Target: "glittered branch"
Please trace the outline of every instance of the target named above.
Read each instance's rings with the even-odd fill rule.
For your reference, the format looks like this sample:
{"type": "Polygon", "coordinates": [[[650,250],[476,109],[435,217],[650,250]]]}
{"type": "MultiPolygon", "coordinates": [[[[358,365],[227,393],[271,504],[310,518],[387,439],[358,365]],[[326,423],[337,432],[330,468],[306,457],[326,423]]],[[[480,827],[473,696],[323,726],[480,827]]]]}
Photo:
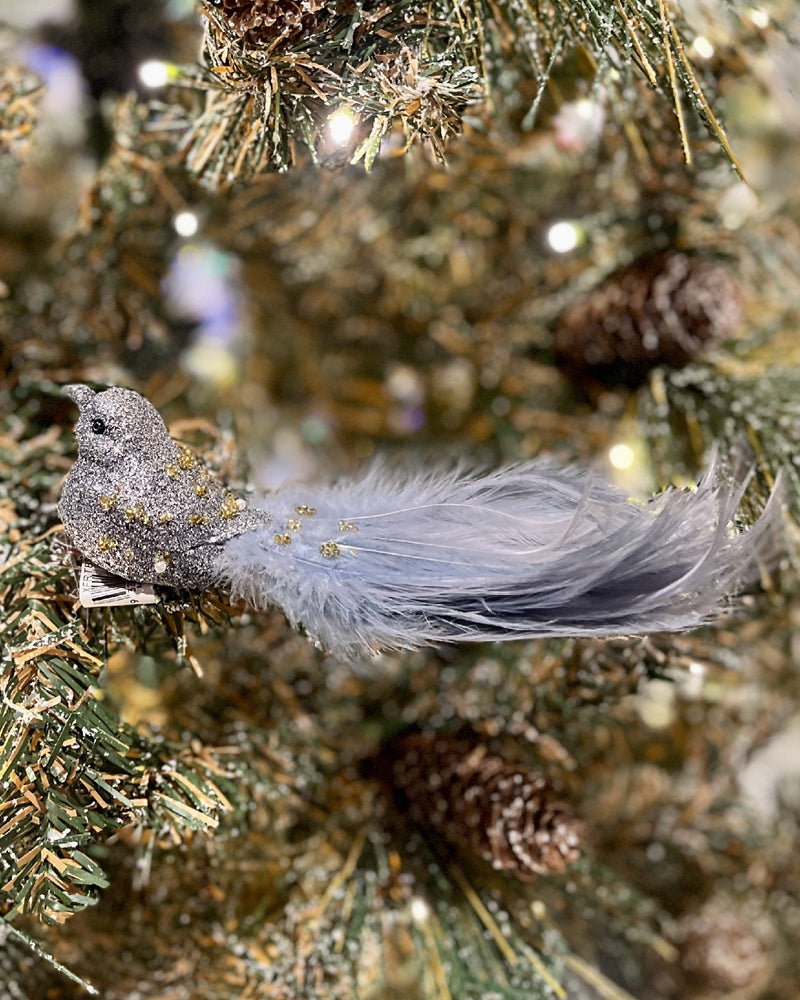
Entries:
{"type": "Polygon", "coordinates": [[[668,96],[675,110],[686,157],[692,156],[684,103],[696,110],[733,164],[737,163],[687,58],[682,39],[682,28],[662,3],[657,11],[637,0],[620,0],[601,9],[590,0],[532,5],[521,0],[491,3],[484,0],[419,2],[335,4],[317,0],[277,3],[265,0],[245,4],[235,0],[197,0],[205,23],[201,66],[184,72],[179,82],[202,95],[203,108],[187,117],[184,149],[187,168],[215,188],[266,170],[283,170],[295,164],[301,145],[320,163],[332,165],[362,161],[368,170],[379,153],[395,154],[419,142],[444,161],[449,140],[463,128],[465,115],[482,110],[500,121],[534,87],[533,96],[520,124],[524,131],[533,128],[544,97],[561,62],[580,53],[589,75],[621,105],[631,101],[630,79],[636,72],[644,85],[668,96]],[[345,137],[333,135],[328,123],[334,114],[348,114],[352,124],[345,137]]]}
{"type": "Polygon", "coordinates": [[[34,73],[24,66],[7,65],[0,72],[0,167],[7,160],[17,160],[22,149],[34,130],[38,116],[38,104],[44,93],[44,87],[34,73]]]}
{"type": "Polygon", "coordinates": [[[267,168],[284,169],[296,160],[295,143],[300,142],[322,163],[362,158],[369,167],[384,138],[398,123],[410,143],[416,136],[441,155],[443,140],[460,129],[463,109],[479,97],[475,74],[461,38],[451,36],[447,23],[411,2],[349,8],[334,4],[258,4],[216,3],[206,0],[200,4],[204,19],[203,68],[187,81],[205,94],[205,107],[186,132],[186,163],[191,171],[216,186],[267,168]],[[328,133],[328,120],[337,111],[353,115],[354,143],[341,151],[328,133]]]}
{"type": "MultiPolygon", "coordinates": [[[[743,450],[755,457],[755,478],[739,514],[747,524],[757,517],[779,473],[785,477],[789,512],[796,532],[800,514],[800,477],[796,460],[800,443],[800,426],[795,415],[800,383],[796,369],[789,364],[762,369],[731,358],[723,372],[708,364],[696,363],[676,372],[654,371],[641,395],[642,418],[654,442],[654,457],[659,465],[694,467],[701,455],[711,447],[726,448],[732,455],[743,450]],[[732,407],[738,419],[731,419],[732,407]]],[[[788,347],[786,361],[796,347],[793,338],[788,347]]]]}
{"type": "MultiPolygon", "coordinates": [[[[60,922],[93,902],[109,882],[92,849],[125,826],[149,829],[164,843],[178,843],[193,831],[211,831],[232,805],[230,797],[237,768],[235,754],[211,752],[197,742],[188,747],[159,738],[154,740],[121,721],[113,704],[101,695],[100,684],[110,647],[101,618],[93,619],[100,632],[75,611],[73,571],[68,564],[66,543],[56,527],[42,527],[43,503],[30,503],[31,495],[49,489],[61,474],[58,438],[51,432],[22,442],[13,436],[0,438],[0,463],[15,473],[3,479],[0,512],[5,560],[0,569],[0,648],[0,908],[6,918],[28,912],[47,922],[60,922]]],[[[131,618],[120,628],[121,641],[131,642],[131,618]]]]}
{"type": "Polygon", "coordinates": [[[103,662],[92,650],[97,640],[64,606],[64,574],[53,561],[51,544],[44,539],[31,547],[25,558],[5,568],[26,572],[23,587],[6,585],[2,595],[6,617],[0,717],[3,797],[0,807],[1,888],[6,916],[27,911],[48,922],[58,922],[95,901],[97,891],[108,885],[106,876],[92,854],[92,846],[126,825],[153,828],[163,841],[178,842],[191,830],[212,830],[231,805],[219,782],[231,780],[229,773],[202,747],[192,751],[167,743],[151,743],[120,721],[112,707],[96,695],[103,662]]]}

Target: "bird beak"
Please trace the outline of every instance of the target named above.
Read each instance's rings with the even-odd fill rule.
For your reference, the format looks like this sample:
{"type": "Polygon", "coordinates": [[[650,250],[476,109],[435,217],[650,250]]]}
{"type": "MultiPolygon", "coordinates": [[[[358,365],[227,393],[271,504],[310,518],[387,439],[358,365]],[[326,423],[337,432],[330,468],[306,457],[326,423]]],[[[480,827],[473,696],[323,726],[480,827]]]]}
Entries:
{"type": "Polygon", "coordinates": [[[81,384],[70,384],[62,387],[62,390],[65,395],[78,405],[81,411],[95,395],[95,392],[85,385],[81,384]]]}

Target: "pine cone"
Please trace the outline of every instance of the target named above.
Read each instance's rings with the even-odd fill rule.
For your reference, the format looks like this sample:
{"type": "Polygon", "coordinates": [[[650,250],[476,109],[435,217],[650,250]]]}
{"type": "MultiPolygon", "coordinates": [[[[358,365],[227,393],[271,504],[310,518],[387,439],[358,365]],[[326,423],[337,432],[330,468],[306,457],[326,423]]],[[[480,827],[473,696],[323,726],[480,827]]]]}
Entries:
{"type": "Polygon", "coordinates": [[[555,350],[558,362],[574,375],[591,374],[601,379],[629,381],[658,363],[680,367],[733,333],[741,320],[740,304],[734,279],[728,270],[707,260],[682,253],[659,251],[647,254],[610,275],[604,282],[568,307],[562,314],[555,335],[555,350]]]}
{"type": "Polygon", "coordinates": [[[760,981],[769,967],[769,950],[766,941],[769,935],[769,923],[738,900],[722,895],[709,899],[699,910],[684,917],[682,923],[685,937],[682,949],[681,966],[688,980],[694,984],[701,982],[707,987],[727,996],[760,981]]]}
{"type": "Polygon", "coordinates": [[[409,814],[415,822],[444,838],[452,848],[467,854],[477,854],[498,870],[508,872],[526,882],[538,874],[558,872],[578,857],[581,827],[564,802],[560,801],[547,779],[489,753],[485,746],[475,746],[465,738],[445,733],[409,733],[398,738],[388,748],[393,786],[405,802],[409,814]]]}
{"type": "Polygon", "coordinates": [[[219,9],[231,29],[242,36],[247,43],[254,46],[268,44],[278,39],[287,39],[303,33],[313,33],[317,25],[317,12],[326,5],[327,0],[210,0],[211,4],[219,9]]]}

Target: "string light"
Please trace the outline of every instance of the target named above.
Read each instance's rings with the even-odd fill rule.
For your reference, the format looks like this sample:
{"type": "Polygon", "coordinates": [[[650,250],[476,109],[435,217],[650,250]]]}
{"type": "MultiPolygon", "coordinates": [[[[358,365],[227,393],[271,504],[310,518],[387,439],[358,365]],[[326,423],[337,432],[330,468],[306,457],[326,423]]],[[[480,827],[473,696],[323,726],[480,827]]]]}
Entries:
{"type": "Polygon", "coordinates": [[[608,454],[609,462],[615,469],[622,470],[627,470],[633,465],[634,459],[634,451],[628,444],[622,443],[617,443],[610,448],[608,454]]]}
{"type": "Polygon", "coordinates": [[[143,85],[149,88],[154,89],[164,86],[168,82],[170,75],[170,68],[169,64],[160,60],[146,60],[139,66],[137,71],[139,79],[143,85]]]}
{"type": "Polygon", "coordinates": [[[567,253],[576,248],[581,241],[582,231],[575,223],[567,221],[560,221],[550,226],[547,232],[547,243],[554,252],[561,253],[567,253]]]}
{"type": "Polygon", "coordinates": [[[430,908],[428,903],[421,897],[414,897],[411,901],[410,906],[410,910],[412,918],[417,924],[423,923],[430,917],[430,908]]]}
{"type": "Polygon", "coordinates": [[[193,236],[197,233],[199,226],[199,221],[197,216],[191,211],[185,210],[176,214],[173,220],[173,227],[179,236],[187,238],[193,236]]]}
{"type": "Polygon", "coordinates": [[[698,34],[693,41],[691,47],[693,52],[700,58],[704,60],[709,60],[714,56],[715,52],[713,44],[704,36],[698,34]]]}
{"type": "Polygon", "coordinates": [[[664,729],[673,723],[676,716],[676,694],[673,682],[660,679],[654,679],[644,683],[636,699],[636,707],[639,715],[643,722],[652,729],[664,729]]]}
{"type": "Polygon", "coordinates": [[[346,145],[349,141],[355,128],[355,121],[353,113],[346,108],[341,108],[334,113],[329,119],[328,129],[330,138],[335,145],[340,146],[346,145]]]}

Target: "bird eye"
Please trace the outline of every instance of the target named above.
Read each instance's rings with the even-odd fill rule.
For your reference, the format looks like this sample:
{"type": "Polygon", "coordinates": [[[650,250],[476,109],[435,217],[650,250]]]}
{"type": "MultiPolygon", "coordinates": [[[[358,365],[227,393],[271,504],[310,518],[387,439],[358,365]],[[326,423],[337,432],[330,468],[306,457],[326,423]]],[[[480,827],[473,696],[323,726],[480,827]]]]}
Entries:
{"type": "Polygon", "coordinates": [[[107,425],[105,421],[101,418],[94,418],[91,423],[91,429],[94,433],[99,434],[105,433],[107,425]]]}

